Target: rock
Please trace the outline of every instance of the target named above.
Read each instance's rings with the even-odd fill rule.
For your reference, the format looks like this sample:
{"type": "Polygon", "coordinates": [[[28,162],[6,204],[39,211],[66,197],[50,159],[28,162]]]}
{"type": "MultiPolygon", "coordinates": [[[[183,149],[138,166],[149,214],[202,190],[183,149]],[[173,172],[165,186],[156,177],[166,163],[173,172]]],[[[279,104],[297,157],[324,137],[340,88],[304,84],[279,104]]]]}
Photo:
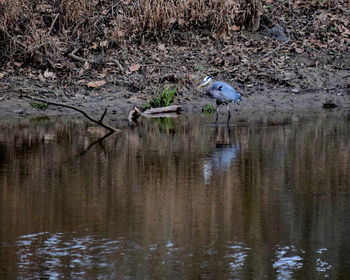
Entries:
{"type": "Polygon", "coordinates": [[[24,110],[22,109],[16,109],[15,111],[14,109],[14,113],[19,114],[24,114],[24,110]]]}

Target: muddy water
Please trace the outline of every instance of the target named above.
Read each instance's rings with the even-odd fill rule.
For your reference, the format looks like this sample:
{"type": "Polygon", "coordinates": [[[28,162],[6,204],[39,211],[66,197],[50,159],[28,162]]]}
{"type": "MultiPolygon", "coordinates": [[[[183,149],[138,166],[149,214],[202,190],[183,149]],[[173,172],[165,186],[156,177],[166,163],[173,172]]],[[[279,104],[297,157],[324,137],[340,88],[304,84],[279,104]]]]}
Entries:
{"type": "Polygon", "coordinates": [[[240,121],[230,127],[211,125],[211,119],[169,119],[145,121],[137,128],[125,128],[123,134],[113,135],[97,143],[104,131],[88,124],[65,121],[36,120],[27,122],[0,124],[0,279],[350,279],[350,123],[348,119],[337,117],[300,118],[290,117],[282,120],[240,121]]]}

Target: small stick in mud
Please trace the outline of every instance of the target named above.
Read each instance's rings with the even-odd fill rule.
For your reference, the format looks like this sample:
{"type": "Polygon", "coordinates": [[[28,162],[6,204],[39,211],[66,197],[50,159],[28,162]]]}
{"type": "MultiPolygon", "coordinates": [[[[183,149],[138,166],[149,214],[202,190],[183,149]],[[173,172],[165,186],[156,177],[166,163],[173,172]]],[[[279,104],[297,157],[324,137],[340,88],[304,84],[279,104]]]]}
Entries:
{"type": "Polygon", "coordinates": [[[60,103],[50,101],[39,98],[33,97],[29,95],[21,95],[24,97],[33,100],[37,101],[56,106],[65,107],[76,111],[82,114],[88,119],[93,122],[107,129],[112,132],[121,132],[121,130],[110,126],[104,123],[103,120],[107,112],[107,107],[104,111],[102,115],[99,120],[97,120],[92,117],[87,113],[81,109],[78,108],[74,106],[60,103]]]}

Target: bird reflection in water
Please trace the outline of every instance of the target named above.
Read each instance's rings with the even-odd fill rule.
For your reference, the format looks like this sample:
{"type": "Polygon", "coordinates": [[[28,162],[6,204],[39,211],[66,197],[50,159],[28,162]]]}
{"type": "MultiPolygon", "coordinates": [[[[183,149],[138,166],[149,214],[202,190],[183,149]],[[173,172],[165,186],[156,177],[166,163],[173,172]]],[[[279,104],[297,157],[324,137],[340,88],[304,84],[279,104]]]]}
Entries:
{"type": "Polygon", "coordinates": [[[203,174],[204,180],[206,184],[210,183],[212,178],[213,174],[226,172],[231,166],[234,161],[238,156],[240,151],[240,144],[236,143],[232,134],[229,126],[224,126],[220,127],[216,126],[215,129],[215,148],[208,155],[205,159],[203,163],[203,174]]]}

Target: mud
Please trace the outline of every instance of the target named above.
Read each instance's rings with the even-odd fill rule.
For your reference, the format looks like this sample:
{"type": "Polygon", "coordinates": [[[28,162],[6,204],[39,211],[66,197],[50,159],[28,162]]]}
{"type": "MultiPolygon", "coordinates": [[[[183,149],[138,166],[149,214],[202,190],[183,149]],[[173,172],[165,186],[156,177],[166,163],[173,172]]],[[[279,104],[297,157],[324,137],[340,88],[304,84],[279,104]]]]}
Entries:
{"type": "MultiPolygon", "coordinates": [[[[98,80],[98,75],[80,79],[76,78],[69,81],[45,78],[41,75],[14,75],[8,73],[0,79],[0,119],[22,118],[39,116],[68,115],[78,115],[75,111],[50,105],[45,111],[30,105],[31,101],[21,96],[26,94],[54,101],[63,102],[76,106],[94,115],[99,116],[108,107],[108,118],[126,119],[128,113],[134,106],[141,107],[158,94],[165,87],[175,87],[178,92],[174,103],[183,106],[183,114],[201,114],[202,106],[216,103],[196,88],[197,83],[207,74],[214,74],[216,79],[227,81],[236,87],[243,97],[243,101],[238,104],[231,104],[231,110],[237,116],[271,115],[276,113],[311,112],[317,113],[323,110],[325,104],[331,104],[334,110],[346,113],[350,108],[350,59],[347,53],[335,55],[311,53],[288,53],[288,62],[279,65],[278,61],[287,58],[285,53],[275,54],[264,63],[253,65],[243,65],[233,68],[224,61],[222,65],[213,65],[213,59],[210,52],[203,52],[199,55],[200,49],[192,50],[192,56],[183,49],[169,49],[158,65],[149,65],[136,60],[141,56],[143,61],[147,60],[147,54],[136,53],[132,60],[140,64],[140,70],[122,74],[111,71],[104,75],[105,85],[95,89],[86,88],[86,83],[92,80],[98,80]]],[[[227,56],[223,59],[233,59],[227,56]]],[[[98,71],[107,71],[102,69],[98,71]]]]}

